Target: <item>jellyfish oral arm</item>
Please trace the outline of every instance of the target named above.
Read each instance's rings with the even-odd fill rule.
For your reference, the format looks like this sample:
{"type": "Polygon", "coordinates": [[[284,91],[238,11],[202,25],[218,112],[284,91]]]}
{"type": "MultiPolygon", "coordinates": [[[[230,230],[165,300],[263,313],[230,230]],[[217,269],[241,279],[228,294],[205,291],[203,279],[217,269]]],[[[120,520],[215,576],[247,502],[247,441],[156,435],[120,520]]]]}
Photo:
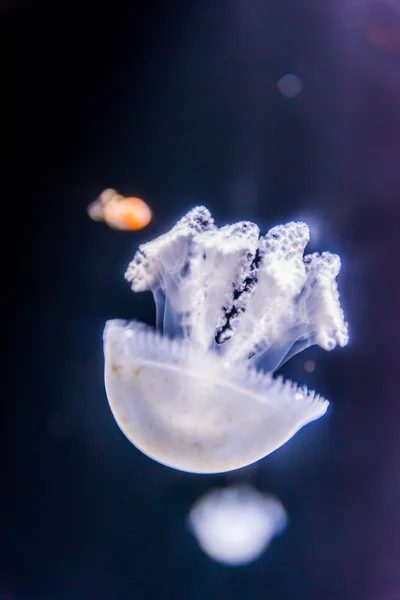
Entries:
{"type": "Polygon", "coordinates": [[[163,321],[162,334],[186,339],[204,349],[215,348],[218,338],[224,342],[219,348],[228,363],[233,363],[252,358],[255,364],[267,363],[270,370],[274,370],[292,349],[299,351],[315,343],[328,350],[347,343],[348,335],[337,291],[336,277],[340,269],[340,258],[328,252],[303,256],[304,249],[309,239],[309,229],[305,223],[290,223],[275,227],[260,239],[258,227],[246,221],[217,229],[207,209],[200,207],[190,212],[170,233],[142,246],[129,266],[126,276],[135,292],[152,288],[158,313],[164,312],[163,320],[159,315],[157,322],[163,321]],[[277,358],[265,357],[271,347],[277,358]]]}

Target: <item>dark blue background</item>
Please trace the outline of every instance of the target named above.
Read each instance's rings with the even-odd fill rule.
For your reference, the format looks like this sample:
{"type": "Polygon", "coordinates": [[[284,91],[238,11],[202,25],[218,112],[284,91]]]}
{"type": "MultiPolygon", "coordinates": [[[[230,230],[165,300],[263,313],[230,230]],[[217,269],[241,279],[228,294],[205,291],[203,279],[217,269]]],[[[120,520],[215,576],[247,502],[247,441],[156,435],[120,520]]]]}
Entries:
{"type": "Polygon", "coordinates": [[[205,0],[168,3],[154,0],[125,3],[117,0],[98,7],[85,2],[43,6],[4,4],[1,15],[8,68],[19,80],[17,106],[29,109],[26,125],[17,124],[17,148],[33,147],[19,165],[19,175],[13,183],[13,221],[3,224],[6,237],[18,233],[6,256],[11,273],[4,293],[12,310],[5,314],[5,330],[10,331],[4,386],[2,505],[0,517],[0,600],[147,600],[151,599],[390,600],[400,599],[400,315],[400,51],[400,9],[395,2],[294,0],[205,0]],[[235,481],[233,476],[198,476],[172,471],[140,454],[124,437],[110,414],[103,386],[102,331],[106,319],[120,317],[155,322],[151,295],[132,295],[122,275],[138,244],[166,230],[188,209],[199,202],[211,208],[220,224],[243,218],[255,220],[263,228],[308,214],[321,221],[321,237],[312,250],[332,250],[342,255],[343,265],[339,283],[351,335],[349,347],[328,353],[314,347],[291,361],[283,372],[317,389],[332,401],[327,417],[308,426],[278,451],[241,476],[280,498],[290,515],[289,529],[256,564],[235,570],[218,565],[204,556],[186,529],[185,519],[192,502],[211,486],[235,481]],[[86,206],[107,186],[145,198],[154,210],[154,221],[141,233],[118,233],[87,219],[86,206]],[[290,100],[280,95],[275,83],[288,71],[300,76],[304,87],[300,96],[290,100]],[[317,364],[313,374],[304,373],[303,363],[309,357],[317,364]]]}

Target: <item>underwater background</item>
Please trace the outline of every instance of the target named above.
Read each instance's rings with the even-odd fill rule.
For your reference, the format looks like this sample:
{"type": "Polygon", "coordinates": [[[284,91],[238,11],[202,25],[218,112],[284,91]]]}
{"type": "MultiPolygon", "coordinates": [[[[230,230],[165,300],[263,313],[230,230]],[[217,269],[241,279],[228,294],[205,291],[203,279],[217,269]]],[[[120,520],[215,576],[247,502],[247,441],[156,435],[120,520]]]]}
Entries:
{"type": "Polygon", "coordinates": [[[15,138],[17,149],[32,141],[32,149],[18,168],[11,197],[14,219],[3,224],[4,238],[16,235],[7,252],[5,331],[11,334],[6,349],[2,428],[3,458],[0,524],[0,600],[130,600],[135,599],[400,600],[400,3],[395,0],[233,0],[104,2],[99,8],[87,2],[37,5],[10,1],[1,6],[3,56],[21,61],[16,92],[19,108],[29,104],[29,114],[17,124],[15,138]],[[129,443],[112,418],[104,390],[102,332],[107,318],[133,318],[155,325],[154,305],[149,293],[133,294],[122,276],[138,245],[168,230],[190,207],[205,203],[220,225],[242,219],[255,221],[262,231],[293,219],[305,220],[312,230],[308,251],[328,250],[341,255],[340,293],[351,336],[348,346],[328,353],[315,346],[291,359],[281,373],[315,389],[331,401],[327,415],[303,429],[283,447],[250,468],[224,475],[196,475],[175,471],[150,460],[129,443]],[[288,529],[250,566],[232,568],[218,564],[202,553],[188,527],[187,516],[193,503],[210,488],[243,481],[279,498],[288,513],[288,529]],[[153,211],[152,222],[140,232],[119,232],[88,219],[86,207],[107,187],[145,199],[153,211]]]}

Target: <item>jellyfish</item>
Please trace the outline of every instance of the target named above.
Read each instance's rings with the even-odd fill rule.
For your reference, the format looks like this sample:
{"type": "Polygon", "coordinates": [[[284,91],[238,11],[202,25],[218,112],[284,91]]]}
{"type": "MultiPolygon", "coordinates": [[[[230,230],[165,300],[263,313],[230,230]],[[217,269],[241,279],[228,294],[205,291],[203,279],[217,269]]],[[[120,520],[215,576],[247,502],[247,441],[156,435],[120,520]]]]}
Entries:
{"type": "Polygon", "coordinates": [[[229,487],[215,489],[202,496],[194,505],[190,511],[188,520],[190,529],[202,550],[212,559],[229,566],[242,566],[250,564],[259,558],[265,552],[273,538],[283,533],[288,521],[286,511],[278,499],[273,496],[262,493],[250,485],[234,485],[229,487]]]}
{"type": "Polygon", "coordinates": [[[140,246],[124,275],[134,292],[152,291],[156,305],[156,329],[135,321],[109,320],[104,329],[105,386],[110,408],[119,427],[129,440],[146,455],[163,464],[176,469],[196,473],[226,472],[252,464],[278,449],[305,425],[323,416],[327,410],[329,402],[315,392],[274,374],[277,368],[295,354],[314,343],[329,351],[348,342],[348,330],[340,303],[336,279],[341,265],[339,256],[327,252],[303,255],[309,236],[309,229],[304,222],[292,222],[274,227],[263,236],[256,225],[245,221],[217,228],[208,209],[200,206],[191,210],[168,233],[140,246]]]}
{"type": "Polygon", "coordinates": [[[89,205],[87,211],[90,218],[96,221],[103,221],[113,229],[134,231],[142,229],[148,225],[152,217],[152,213],[148,205],[142,199],[135,197],[125,197],[119,194],[116,190],[110,188],[103,191],[97,199],[89,205]]]}

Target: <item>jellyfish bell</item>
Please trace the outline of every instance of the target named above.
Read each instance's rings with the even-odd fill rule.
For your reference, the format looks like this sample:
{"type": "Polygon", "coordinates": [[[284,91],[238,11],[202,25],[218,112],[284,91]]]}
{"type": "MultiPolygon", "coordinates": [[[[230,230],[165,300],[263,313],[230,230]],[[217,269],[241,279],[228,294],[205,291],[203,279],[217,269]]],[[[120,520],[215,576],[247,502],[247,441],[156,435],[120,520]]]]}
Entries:
{"type": "Polygon", "coordinates": [[[254,463],[283,445],[303,426],[325,414],[329,402],[312,391],[272,375],[275,369],[297,352],[314,343],[328,350],[348,342],[347,328],[340,305],[336,282],[341,260],[330,253],[303,255],[309,234],[305,223],[291,223],[275,227],[261,238],[256,224],[244,222],[217,228],[206,207],[197,207],[180,220],[170,232],[141,246],[127,269],[126,277],[135,292],[152,290],[157,307],[157,329],[153,330],[137,322],[109,321],[104,330],[105,384],[110,407],[121,430],[136,447],[158,462],[180,470],[201,473],[226,472],[254,463]]]}
{"type": "Polygon", "coordinates": [[[272,496],[263,494],[251,486],[245,485],[235,485],[230,487],[212,490],[201,497],[194,505],[189,514],[189,526],[199,545],[208,556],[216,561],[229,566],[240,566],[250,564],[259,558],[267,549],[273,538],[283,533],[288,521],[286,512],[279,500],[272,496]]]}
{"type": "Polygon", "coordinates": [[[272,452],[288,440],[305,424],[324,415],[329,403],[306,389],[298,389],[296,385],[246,367],[241,364],[226,365],[221,355],[212,351],[207,355],[179,339],[171,340],[137,326],[135,322],[110,321],[105,329],[105,379],[107,393],[112,412],[121,429],[131,442],[145,454],[163,464],[185,471],[206,473],[230,471],[250,464],[272,452]]]}

